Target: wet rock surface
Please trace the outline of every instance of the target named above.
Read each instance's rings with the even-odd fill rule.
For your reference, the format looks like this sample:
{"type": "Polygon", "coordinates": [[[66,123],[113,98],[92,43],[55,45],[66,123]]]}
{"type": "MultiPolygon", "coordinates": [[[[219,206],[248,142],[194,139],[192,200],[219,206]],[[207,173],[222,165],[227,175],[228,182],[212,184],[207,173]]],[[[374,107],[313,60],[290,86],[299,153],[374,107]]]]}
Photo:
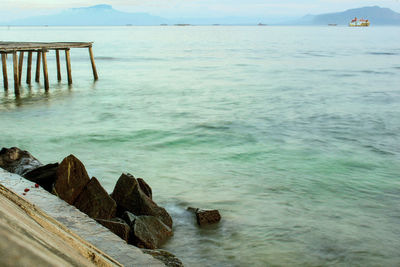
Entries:
{"type": "Polygon", "coordinates": [[[155,249],[160,247],[167,239],[173,235],[171,228],[170,228],[154,216],[136,216],[136,218],[131,226],[131,236],[133,244],[141,248],[155,249]]]}
{"type": "Polygon", "coordinates": [[[16,147],[10,148],[2,148],[0,151],[0,167],[12,173],[15,173],[23,176],[28,172],[42,166],[42,163],[32,156],[28,151],[22,150],[16,147]]]}
{"type": "Polygon", "coordinates": [[[146,215],[153,216],[157,218],[169,227],[172,228],[172,218],[164,208],[160,207],[150,198],[143,192],[134,176],[128,173],[129,174],[122,174],[117,182],[117,183],[111,196],[117,203],[117,215],[122,215],[125,211],[129,211],[135,215],[146,215]]]}
{"type": "Polygon", "coordinates": [[[54,193],[62,199],[68,203],[72,205],[80,194],[90,179],[84,166],[81,161],[74,156],[70,155],[62,161],[58,167],[57,172],[57,178],[54,185],[54,193]]]}
{"type": "Polygon", "coordinates": [[[54,163],[52,164],[47,164],[32,170],[28,172],[24,175],[25,178],[33,182],[38,184],[48,191],[51,192],[54,183],[57,177],[56,173],[58,168],[59,163],[54,163]]]}
{"type": "Polygon", "coordinates": [[[150,250],[152,249],[142,249],[142,252],[148,254],[161,261],[168,267],[181,267],[185,266],[183,264],[176,256],[169,252],[164,250],[158,249],[150,250]]]}
{"type": "Polygon", "coordinates": [[[188,206],[187,210],[192,212],[196,215],[196,219],[199,226],[204,226],[206,225],[218,223],[221,219],[221,216],[218,210],[206,210],[197,208],[189,207],[188,206]]]}
{"type": "Polygon", "coordinates": [[[115,201],[111,198],[95,177],[93,177],[87,184],[80,195],[79,195],[74,204],[74,206],[91,217],[97,219],[103,219],[107,220],[115,217],[116,213],[116,205],[115,201]]]}
{"type": "Polygon", "coordinates": [[[110,220],[96,219],[96,221],[102,225],[107,228],[112,232],[128,243],[130,234],[130,229],[129,225],[122,220],[123,221],[117,220],[110,220]]]}

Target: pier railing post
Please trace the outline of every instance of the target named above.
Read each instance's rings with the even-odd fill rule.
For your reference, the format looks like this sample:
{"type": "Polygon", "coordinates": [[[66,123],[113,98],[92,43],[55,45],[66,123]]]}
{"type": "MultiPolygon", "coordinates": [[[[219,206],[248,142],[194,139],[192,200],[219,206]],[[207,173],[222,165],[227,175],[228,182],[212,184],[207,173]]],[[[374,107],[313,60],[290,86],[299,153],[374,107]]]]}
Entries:
{"type": "Polygon", "coordinates": [[[57,72],[57,78],[58,82],[60,82],[62,78],[61,79],[61,74],[60,59],[59,51],[57,48],[56,52],[56,56],[57,72]]]}
{"type": "Polygon", "coordinates": [[[19,85],[21,85],[22,73],[23,66],[24,52],[22,51],[20,51],[19,56],[19,67],[18,71],[20,72],[18,72],[19,78],[19,85]]]}
{"type": "Polygon", "coordinates": [[[92,50],[92,46],[89,46],[89,52],[92,68],[94,79],[94,80],[98,80],[98,76],[96,67],[93,54],[92,50]]]}
{"type": "Polygon", "coordinates": [[[72,79],[71,68],[70,55],[70,51],[69,51],[70,49],[69,48],[65,50],[66,65],[67,69],[68,83],[70,86],[72,83],[72,79]]]}
{"type": "Polygon", "coordinates": [[[41,56],[41,51],[37,51],[37,56],[36,67],[35,82],[40,82],[40,72],[41,56]]]}
{"type": "Polygon", "coordinates": [[[7,60],[7,55],[6,53],[2,53],[1,55],[2,61],[3,80],[4,90],[7,91],[8,89],[8,80],[7,69],[7,65],[6,58],[7,60]]]}
{"type": "Polygon", "coordinates": [[[42,51],[43,71],[44,77],[45,89],[46,93],[49,89],[49,81],[48,77],[47,60],[47,52],[44,48],[42,51]]]}
{"type": "Polygon", "coordinates": [[[18,96],[20,95],[19,88],[18,64],[18,58],[17,51],[13,51],[13,63],[14,81],[14,92],[16,96],[18,96]]]}
{"type": "Polygon", "coordinates": [[[31,84],[31,73],[32,57],[32,51],[29,51],[28,54],[27,67],[27,71],[26,82],[27,84],[31,84]]]}

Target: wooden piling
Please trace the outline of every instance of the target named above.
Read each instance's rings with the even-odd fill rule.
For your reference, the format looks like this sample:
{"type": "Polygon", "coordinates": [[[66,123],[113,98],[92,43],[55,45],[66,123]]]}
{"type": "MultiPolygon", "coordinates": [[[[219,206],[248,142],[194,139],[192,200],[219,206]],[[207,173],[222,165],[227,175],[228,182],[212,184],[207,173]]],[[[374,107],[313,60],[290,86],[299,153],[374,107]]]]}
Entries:
{"type": "Polygon", "coordinates": [[[58,82],[60,82],[62,78],[61,79],[61,74],[60,59],[59,51],[57,48],[56,52],[56,56],[57,72],[57,78],[58,82]]]}
{"type": "Polygon", "coordinates": [[[7,55],[6,53],[2,53],[1,55],[2,59],[2,64],[3,78],[4,90],[7,91],[8,89],[8,80],[7,69],[7,65],[6,58],[7,60],[7,55]]]}
{"type": "Polygon", "coordinates": [[[88,48],[91,62],[93,72],[94,80],[98,80],[98,76],[96,67],[93,54],[92,50],[92,46],[91,46],[88,48]]]}
{"type": "Polygon", "coordinates": [[[18,67],[19,67],[18,69],[19,85],[21,85],[22,73],[23,66],[24,52],[22,51],[20,51],[19,56],[19,63],[18,67]]]}
{"type": "Polygon", "coordinates": [[[26,82],[27,84],[31,84],[31,73],[32,57],[32,51],[29,51],[28,54],[27,67],[27,71],[26,82]]]}
{"type": "Polygon", "coordinates": [[[46,93],[49,89],[48,71],[47,66],[47,52],[44,48],[42,51],[43,71],[45,87],[45,88],[46,93]]]}
{"type": "Polygon", "coordinates": [[[18,64],[18,58],[17,51],[13,51],[13,63],[14,81],[14,92],[16,96],[18,96],[20,95],[19,88],[18,64]]]}
{"type": "Polygon", "coordinates": [[[40,72],[41,56],[41,51],[37,51],[37,54],[36,69],[35,82],[40,82],[40,72]]]}
{"type": "Polygon", "coordinates": [[[70,58],[70,54],[69,49],[66,49],[65,52],[66,62],[67,72],[68,80],[68,84],[71,85],[72,83],[71,65],[70,58]]]}

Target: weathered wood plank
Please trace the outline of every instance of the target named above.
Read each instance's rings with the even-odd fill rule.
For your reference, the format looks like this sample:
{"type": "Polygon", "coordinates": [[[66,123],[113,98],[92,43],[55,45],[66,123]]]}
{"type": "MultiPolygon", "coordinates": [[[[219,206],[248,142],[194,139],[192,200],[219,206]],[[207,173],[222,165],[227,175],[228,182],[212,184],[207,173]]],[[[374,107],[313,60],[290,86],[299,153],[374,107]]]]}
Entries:
{"type": "Polygon", "coordinates": [[[0,42],[0,52],[5,52],[12,53],[12,51],[16,50],[20,51],[21,50],[39,50],[43,49],[50,50],[62,49],[75,48],[87,48],[91,46],[93,42],[0,42]]]}
{"type": "Polygon", "coordinates": [[[56,56],[57,72],[57,78],[58,82],[60,82],[62,78],[61,77],[61,72],[60,59],[59,50],[56,50],[56,56]]]}
{"type": "Polygon", "coordinates": [[[19,86],[18,67],[18,56],[17,51],[14,51],[13,54],[13,63],[14,81],[14,92],[16,96],[18,96],[20,95],[19,86]]]}
{"type": "Polygon", "coordinates": [[[41,57],[41,51],[38,51],[37,54],[36,68],[35,81],[36,82],[40,82],[40,73],[41,57]]]}
{"type": "Polygon", "coordinates": [[[91,62],[92,68],[94,79],[94,80],[98,80],[98,76],[96,67],[93,54],[92,50],[92,46],[91,46],[88,48],[91,62]]]}
{"type": "Polygon", "coordinates": [[[69,49],[66,49],[65,51],[66,65],[67,69],[68,83],[70,86],[72,83],[72,79],[71,66],[70,57],[70,53],[69,49]]]}
{"type": "Polygon", "coordinates": [[[22,72],[23,66],[24,52],[22,51],[20,51],[19,56],[19,63],[18,67],[20,68],[18,68],[19,82],[18,80],[20,86],[21,84],[22,72]]]}
{"type": "Polygon", "coordinates": [[[32,58],[32,51],[31,51],[29,52],[28,52],[27,69],[26,83],[29,84],[31,84],[31,74],[32,58]]]}
{"type": "Polygon", "coordinates": [[[2,66],[3,76],[3,80],[4,90],[7,91],[8,89],[8,83],[7,66],[7,54],[2,53],[1,55],[2,59],[2,66]]]}
{"type": "Polygon", "coordinates": [[[45,87],[45,89],[46,93],[49,89],[49,81],[48,77],[47,60],[47,51],[43,49],[42,52],[42,58],[43,64],[42,62],[43,67],[43,71],[45,87]]]}

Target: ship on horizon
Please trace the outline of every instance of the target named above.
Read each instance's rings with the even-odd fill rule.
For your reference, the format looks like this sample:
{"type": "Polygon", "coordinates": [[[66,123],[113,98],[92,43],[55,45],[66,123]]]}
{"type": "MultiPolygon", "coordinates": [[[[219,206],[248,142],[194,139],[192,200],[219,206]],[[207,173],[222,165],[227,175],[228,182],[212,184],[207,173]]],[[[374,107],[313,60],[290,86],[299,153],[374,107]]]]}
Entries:
{"type": "Polygon", "coordinates": [[[349,24],[350,27],[367,27],[371,24],[370,23],[368,19],[358,19],[356,16],[349,24]]]}

